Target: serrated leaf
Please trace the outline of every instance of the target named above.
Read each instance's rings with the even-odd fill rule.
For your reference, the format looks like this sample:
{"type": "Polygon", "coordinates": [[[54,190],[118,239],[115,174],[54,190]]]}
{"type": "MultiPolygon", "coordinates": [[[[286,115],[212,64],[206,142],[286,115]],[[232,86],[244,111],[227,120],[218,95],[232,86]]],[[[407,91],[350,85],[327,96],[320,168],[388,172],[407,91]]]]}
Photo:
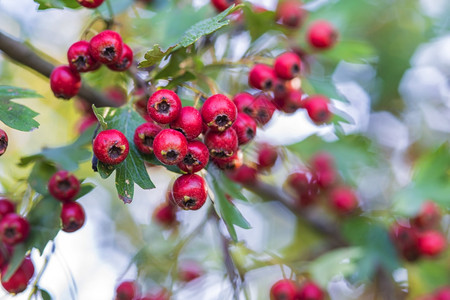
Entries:
{"type": "Polygon", "coordinates": [[[156,44],[157,45],[154,45],[152,49],[146,52],[144,56],[145,60],[140,62],[139,65],[140,68],[149,67],[160,62],[163,58],[170,54],[171,52],[176,46],[172,46],[167,49],[164,52],[161,48],[160,45],[156,44]]]}
{"type": "Polygon", "coordinates": [[[38,10],[43,10],[53,8],[60,9],[64,9],[65,7],[74,9],[81,8],[80,4],[79,4],[74,0],[34,0],[38,5],[39,3],[38,10]]]}
{"type": "Polygon", "coordinates": [[[40,288],[39,291],[43,300],[52,300],[52,298],[48,291],[45,290],[40,288]]]}
{"type": "Polygon", "coordinates": [[[14,248],[13,254],[9,261],[8,266],[7,272],[4,274],[2,274],[2,280],[4,281],[8,281],[14,273],[19,267],[24,259],[27,251],[29,249],[22,243],[17,245],[14,248]]]}
{"type": "Polygon", "coordinates": [[[22,131],[30,131],[35,129],[39,127],[39,123],[33,119],[39,114],[25,106],[11,101],[11,99],[26,98],[38,98],[42,96],[32,90],[19,88],[10,86],[0,86],[0,120],[8,126],[15,129],[22,131]]]}

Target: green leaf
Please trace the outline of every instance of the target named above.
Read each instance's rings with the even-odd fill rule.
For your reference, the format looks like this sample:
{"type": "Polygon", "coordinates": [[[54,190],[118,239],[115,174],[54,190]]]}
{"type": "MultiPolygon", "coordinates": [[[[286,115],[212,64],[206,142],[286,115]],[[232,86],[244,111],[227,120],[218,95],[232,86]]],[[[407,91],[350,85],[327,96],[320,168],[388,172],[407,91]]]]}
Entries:
{"type": "Polygon", "coordinates": [[[106,179],[116,170],[116,166],[114,165],[108,165],[103,163],[99,161],[97,165],[98,172],[101,177],[101,178],[106,179]]]}
{"type": "Polygon", "coordinates": [[[221,172],[220,175],[220,181],[223,187],[223,188],[226,192],[228,194],[234,199],[238,199],[243,201],[248,202],[248,199],[241,193],[242,187],[236,183],[232,181],[226,176],[221,172]]]}
{"type": "Polygon", "coordinates": [[[43,160],[38,160],[35,164],[32,169],[28,178],[28,181],[31,187],[37,192],[42,195],[48,194],[48,190],[47,188],[48,182],[52,175],[57,171],[56,167],[48,162],[43,160]]]}
{"type": "Polygon", "coordinates": [[[376,57],[376,53],[374,47],[365,41],[349,40],[342,40],[337,43],[335,47],[328,51],[323,52],[319,57],[323,59],[328,59],[336,63],[342,60],[349,62],[356,63],[367,62],[367,60],[372,59],[376,57]]]}
{"type": "Polygon", "coordinates": [[[30,131],[35,129],[39,127],[39,123],[33,119],[39,114],[25,106],[11,101],[11,99],[24,98],[34,98],[43,97],[31,90],[8,86],[0,86],[0,120],[8,126],[15,129],[22,131],[30,131]]]}
{"type": "Polygon", "coordinates": [[[187,71],[183,73],[183,74],[176,77],[171,80],[165,87],[167,89],[172,89],[183,83],[184,83],[195,80],[196,78],[196,76],[192,73],[188,71],[187,71]]]}
{"type": "Polygon", "coordinates": [[[29,249],[22,243],[17,245],[14,248],[13,254],[9,261],[8,266],[7,272],[4,274],[2,274],[2,280],[4,281],[8,281],[14,273],[19,267],[24,259],[27,251],[29,249]]]}
{"type": "Polygon", "coordinates": [[[176,46],[172,46],[167,49],[164,52],[157,43],[156,45],[154,45],[152,49],[146,52],[144,56],[145,60],[139,63],[139,67],[142,68],[149,67],[158,63],[166,56],[170,54],[171,52],[176,46]]]}
{"type": "Polygon", "coordinates": [[[79,4],[74,0],[34,0],[38,5],[39,3],[38,10],[43,10],[53,8],[60,9],[64,9],[65,7],[74,9],[81,8],[80,4],[79,4]]]}
{"type": "Polygon", "coordinates": [[[45,290],[41,288],[40,287],[39,291],[43,300],[52,300],[52,298],[48,291],[45,290]]]}
{"type": "Polygon", "coordinates": [[[244,4],[243,10],[245,18],[246,26],[249,31],[251,37],[253,41],[254,41],[267,32],[273,30],[279,30],[280,26],[276,24],[275,19],[275,12],[273,11],[255,12],[252,4],[246,1],[244,4]]]}
{"type": "Polygon", "coordinates": [[[80,190],[76,196],[77,197],[73,200],[77,200],[82,197],[91,192],[96,186],[94,184],[90,183],[83,183],[80,188],[80,190]]]}

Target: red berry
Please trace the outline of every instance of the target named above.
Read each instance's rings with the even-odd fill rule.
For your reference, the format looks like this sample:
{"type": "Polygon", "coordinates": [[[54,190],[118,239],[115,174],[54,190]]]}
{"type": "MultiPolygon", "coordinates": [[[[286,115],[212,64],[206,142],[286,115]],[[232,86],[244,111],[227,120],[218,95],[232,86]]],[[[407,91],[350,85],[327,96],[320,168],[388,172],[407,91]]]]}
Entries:
{"type": "Polygon", "coordinates": [[[258,168],[263,170],[272,168],[274,165],[278,157],[278,153],[276,147],[273,146],[269,144],[261,144],[258,150],[258,168]]]}
{"type": "Polygon", "coordinates": [[[243,145],[248,143],[249,142],[255,137],[257,128],[257,124],[256,124],[255,120],[248,115],[244,113],[238,113],[237,119],[236,120],[232,127],[236,132],[238,139],[238,141],[239,145],[243,145]]]}
{"type": "Polygon", "coordinates": [[[207,197],[207,191],[206,184],[203,178],[198,175],[194,174],[188,174],[186,175],[182,175],[176,179],[173,185],[172,192],[173,198],[176,204],[183,209],[188,210],[197,210],[203,206],[206,201],[207,197]]]}
{"type": "Polygon", "coordinates": [[[75,202],[67,202],[63,203],[61,212],[60,216],[62,223],[62,230],[69,233],[76,231],[81,228],[84,224],[85,220],[85,213],[83,207],[79,203],[75,202]]]}
{"type": "Polygon", "coordinates": [[[123,48],[123,43],[120,34],[114,31],[108,30],[99,33],[93,37],[90,41],[90,52],[94,59],[104,64],[112,64],[117,62],[120,60],[123,48]]]}
{"type": "Polygon", "coordinates": [[[237,109],[235,104],[229,99],[224,95],[220,94],[216,94],[208,98],[204,103],[201,109],[201,114],[203,121],[211,130],[218,131],[223,131],[231,127],[235,121],[237,116],[237,109]]]}
{"type": "Polygon", "coordinates": [[[179,163],[183,160],[187,153],[187,141],[184,135],[178,131],[171,129],[165,129],[156,135],[153,143],[153,147],[154,153],[157,159],[162,163],[166,165],[175,165],[179,163]]]}
{"type": "Polygon", "coordinates": [[[257,64],[250,70],[249,77],[249,85],[254,88],[262,90],[271,90],[274,86],[274,84],[276,80],[276,75],[274,71],[270,66],[263,64],[257,64]]]}
{"type": "Polygon", "coordinates": [[[292,52],[287,52],[282,54],[275,59],[274,66],[274,70],[278,78],[289,80],[292,79],[300,73],[300,69],[301,63],[300,57],[296,54],[292,52]]]}
{"type": "Polygon", "coordinates": [[[203,127],[201,113],[195,108],[190,106],[182,107],[178,116],[171,124],[170,122],[170,128],[177,130],[184,134],[188,140],[192,140],[199,136],[202,132],[203,127]]]}
{"type": "Polygon", "coordinates": [[[120,283],[116,289],[116,295],[115,300],[133,300],[135,297],[137,293],[137,287],[135,282],[133,281],[125,281],[120,283]]]}
{"type": "Polygon", "coordinates": [[[75,0],[82,6],[88,8],[96,8],[101,5],[104,1],[105,0],[75,0]]]}
{"type": "Polygon", "coordinates": [[[2,156],[5,152],[8,146],[8,137],[6,133],[3,129],[0,129],[0,156],[2,156]]]}
{"type": "Polygon", "coordinates": [[[311,24],[307,32],[307,39],[310,45],[316,48],[321,49],[328,49],[332,47],[336,43],[338,35],[337,31],[332,24],[326,21],[322,20],[318,20],[311,24]]]}
{"type": "Polygon", "coordinates": [[[162,129],[160,126],[150,122],[146,123],[142,124],[136,128],[134,136],[134,143],[136,147],[141,153],[146,154],[153,154],[153,143],[156,136],[162,129]]]}
{"type": "Polygon", "coordinates": [[[242,93],[236,94],[233,100],[237,108],[238,112],[247,114],[248,115],[253,117],[255,115],[254,104],[254,98],[251,94],[244,92],[242,93]]]}
{"type": "Polygon", "coordinates": [[[222,132],[217,132],[210,130],[205,134],[204,140],[205,144],[209,150],[211,157],[216,158],[222,159],[231,157],[237,151],[238,147],[238,138],[236,132],[232,127],[222,132]]]}
{"type": "Polygon", "coordinates": [[[300,289],[298,290],[297,297],[296,299],[301,300],[323,300],[324,298],[324,293],[319,286],[318,286],[314,283],[310,281],[305,283],[304,283],[300,289]]]}
{"type": "Polygon", "coordinates": [[[445,248],[447,243],[445,236],[441,233],[433,230],[429,230],[418,235],[418,249],[421,254],[429,256],[436,256],[440,254],[445,248]]]}
{"type": "Polygon", "coordinates": [[[311,96],[305,100],[304,104],[304,108],[306,109],[308,114],[310,118],[314,123],[319,124],[328,123],[331,119],[332,114],[329,110],[329,99],[323,96],[318,95],[316,96],[311,96]]]}
{"type": "Polygon", "coordinates": [[[147,110],[152,119],[159,123],[163,124],[167,124],[173,122],[179,115],[182,105],[180,100],[177,94],[170,90],[165,89],[161,89],[154,93],[149,99],[147,105],[147,110]]]}
{"type": "MultiPolygon", "coordinates": [[[[2,276],[1,283],[4,289],[8,292],[14,294],[20,293],[26,289],[28,284],[30,280],[34,274],[34,266],[30,258],[26,257],[18,268],[6,282],[2,276]]],[[[6,265],[1,268],[1,274],[5,274],[8,270],[9,265],[6,265]]]]}
{"type": "Polygon", "coordinates": [[[441,214],[439,210],[439,207],[433,201],[429,200],[425,202],[424,202],[419,212],[416,217],[412,219],[412,224],[418,228],[423,229],[427,229],[432,228],[439,224],[441,218],[441,214]]]}
{"type": "Polygon", "coordinates": [[[240,3],[240,0],[211,0],[212,5],[220,12],[225,10],[230,6],[234,4],[236,5],[240,3]]]}
{"type": "Polygon", "coordinates": [[[62,65],[64,66],[59,66],[55,68],[52,72],[50,76],[50,85],[55,97],[65,99],[69,99],[77,95],[79,90],[81,86],[81,78],[78,72],[74,71],[68,66],[62,65]]]}
{"type": "Polygon", "coordinates": [[[4,218],[3,217],[10,213],[16,212],[15,211],[15,204],[10,200],[6,198],[0,198],[0,220],[4,218]]]}
{"type": "Polygon", "coordinates": [[[307,15],[306,11],[302,7],[300,1],[294,0],[288,0],[286,1],[280,1],[277,7],[276,12],[276,19],[280,21],[284,26],[293,28],[297,28],[301,26],[307,15]]]}
{"type": "Polygon", "coordinates": [[[182,161],[178,163],[178,167],[183,171],[187,173],[193,173],[197,172],[206,167],[208,163],[209,159],[209,153],[208,149],[205,144],[199,141],[192,141],[188,143],[188,150],[187,154],[182,161]]]}
{"type": "Polygon", "coordinates": [[[330,198],[331,196],[331,203],[334,208],[337,212],[342,213],[344,214],[353,212],[358,206],[358,201],[356,196],[353,190],[347,187],[339,187],[334,189],[331,193],[330,198]]]}
{"type": "Polygon", "coordinates": [[[60,201],[65,202],[73,200],[78,193],[80,189],[80,183],[78,179],[74,175],[69,172],[64,170],[60,170],[53,174],[48,183],[48,189],[51,195],[55,198],[60,201]]]}
{"type": "Polygon", "coordinates": [[[26,240],[29,234],[30,230],[29,222],[21,216],[15,213],[10,213],[3,217],[3,218],[0,222],[0,237],[3,242],[4,243],[9,246],[13,246],[26,240]]]}
{"type": "Polygon", "coordinates": [[[115,71],[124,71],[128,69],[131,65],[133,61],[133,52],[132,50],[127,44],[123,43],[123,48],[119,60],[114,63],[108,64],[107,67],[112,70],[115,71]]]}
{"type": "Polygon", "coordinates": [[[274,100],[275,106],[280,110],[286,113],[293,113],[297,111],[297,109],[302,108],[304,103],[303,104],[302,97],[302,90],[289,90],[281,97],[275,97],[274,100]]]}
{"type": "Polygon", "coordinates": [[[254,104],[255,114],[254,118],[257,123],[261,126],[262,126],[268,123],[271,119],[276,109],[275,105],[273,103],[269,97],[269,96],[263,93],[261,93],[255,97],[254,104]]]}
{"type": "Polygon", "coordinates": [[[397,249],[404,258],[409,261],[414,261],[418,259],[420,255],[418,248],[418,233],[416,229],[403,226],[399,224],[394,224],[390,230],[390,237],[397,249]]]}
{"type": "Polygon", "coordinates": [[[239,168],[243,163],[243,157],[242,152],[238,150],[231,157],[221,158],[213,158],[212,161],[219,169],[224,170],[233,170],[239,168]]]}
{"type": "Polygon", "coordinates": [[[256,183],[257,179],[257,175],[258,173],[256,169],[249,166],[245,164],[243,164],[239,167],[234,169],[235,170],[230,170],[227,174],[230,179],[238,183],[245,185],[250,185],[256,183]]]}
{"type": "Polygon", "coordinates": [[[180,263],[179,267],[178,276],[181,281],[185,282],[189,282],[194,280],[198,278],[203,275],[204,271],[200,264],[194,261],[184,261],[180,263]]]}
{"type": "Polygon", "coordinates": [[[153,213],[153,220],[160,225],[168,228],[173,226],[177,223],[176,212],[176,208],[172,204],[168,202],[164,202],[155,209],[153,213]]]}
{"type": "Polygon", "coordinates": [[[99,68],[101,64],[94,59],[91,55],[89,49],[89,42],[83,40],[73,43],[69,48],[67,54],[69,65],[74,71],[81,72],[86,72],[94,70],[99,68]]]}
{"type": "Polygon", "coordinates": [[[433,300],[450,300],[450,286],[444,286],[434,293],[434,297],[433,300]]]}
{"type": "Polygon", "coordinates": [[[297,290],[297,286],[295,282],[291,280],[285,279],[283,279],[278,281],[274,284],[273,285],[270,290],[270,300],[294,300],[297,290]]]}
{"type": "Polygon", "coordinates": [[[123,133],[117,130],[113,129],[109,129],[101,132],[98,134],[93,143],[93,151],[98,160],[108,165],[116,165],[120,163],[125,160],[129,152],[129,144],[127,139],[123,133]]]}
{"type": "Polygon", "coordinates": [[[299,202],[300,206],[306,206],[312,204],[316,199],[319,192],[319,189],[316,178],[314,175],[307,171],[302,170],[298,170],[288,176],[285,183],[288,189],[292,190],[297,198],[299,202]]]}
{"type": "Polygon", "coordinates": [[[333,156],[330,154],[326,152],[318,152],[311,158],[311,162],[312,168],[316,171],[321,171],[334,170],[335,168],[335,164],[333,156]]]}

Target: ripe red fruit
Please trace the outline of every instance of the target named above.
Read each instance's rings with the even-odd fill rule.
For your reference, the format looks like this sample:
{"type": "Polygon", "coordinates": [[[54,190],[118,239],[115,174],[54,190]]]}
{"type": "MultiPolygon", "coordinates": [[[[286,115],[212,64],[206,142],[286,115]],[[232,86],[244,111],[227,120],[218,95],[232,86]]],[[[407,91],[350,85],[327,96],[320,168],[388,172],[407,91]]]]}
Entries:
{"type": "Polygon", "coordinates": [[[127,139],[123,133],[117,130],[113,129],[109,129],[101,132],[98,134],[93,143],[93,151],[98,160],[108,165],[116,165],[120,163],[125,160],[129,152],[129,144],[127,139]]]}
{"type": "Polygon", "coordinates": [[[90,41],[90,52],[94,59],[102,63],[107,64],[112,64],[118,62],[121,57],[122,52],[123,48],[123,43],[120,34],[114,31],[108,30],[99,33],[93,37],[90,41]]]}
{"type": "Polygon", "coordinates": [[[316,198],[319,192],[319,188],[318,186],[316,177],[308,171],[298,170],[288,176],[285,182],[287,188],[293,192],[297,198],[298,202],[299,202],[300,206],[306,206],[312,204],[316,198]]]}
{"type": "Polygon", "coordinates": [[[255,114],[254,118],[257,123],[261,126],[262,126],[268,123],[271,119],[276,109],[275,105],[274,105],[269,96],[263,93],[260,93],[260,94],[256,96],[253,105],[254,103],[255,114]]]}
{"type": "Polygon", "coordinates": [[[135,282],[133,281],[125,281],[120,283],[116,289],[116,295],[115,300],[133,300],[137,293],[137,287],[135,282]]]}
{"type": "Polygon", "coordinates": [[[356,196],[353,190],[347,187],[337,187],[332,191],[330,196],[331,198],[331,203],[334,209],[338,212],[344,214],[353,212],[358,206],[358,201],[356,196]]]}
{"type": "Polygon", "coordinates": [[[86,72],[98,69],[101,64],[92,57],[89,50],[89,42],[83,40],[74,43],[68,48],[67,56],[70,68],[75,71],[80,72],[86,72]]]}
{"type": "Polygon", "coordinates": [[[4,218],[3,217],[10,213],[16,212],[15,211],[15,204],[10,200],[6,198],[0,198],[0,220],[4,218]]]}
{"type": "Polygon", "coordinates": [[[83,207],[79,203],[75,202],[67,202],[63,203],[61,212],[60,216],[62,223],[62,230],[69,233],[76,231],[81,228],[84,224],[85,220],[85,213],[83,207]]]}
{"type": "Polygon", "coordinates": [[[250,70],[249,75],[249,85],[254,88],[262,90],[271,90],[274,86],[277,77],[274,71],[270,66],[263,64],[257,64],[250,70]]]}
{"type": "Polygon", "coordinates": [[[261,144],[258,150],[258,168],[262,170],[269,169],[273,167],[278,157],[278,153],[276,147],[273,146],[269,144],[261,144]]]}
{"type": "Polygon", "coordinates": [[[152,217],[155,222],[162,226],[167,228],[171,227],[177,223],[176,212],[176,208],[172,204],[168,202],[165,202],[160,205],[153,211],[153,215],[152,217]]]}
{"type": "Polygon", "coordinates": [[[156,136],[162,129],[161,127],[151,122],[146,123],[142,124],[136,128],[134,136],[134,143],[136,147],[141,153],[146,154],[153,154],[153,143],[156,136]]]}
{"type": "Polygon", "coordinates": [[[230,179],[238,183],[245,185],[250,185],[256,183],[258,173],[256,169],[249,166],[245,164],[243,164],[239,167],[234,169],[235,170],[230,170],[227,174],[230,179]]]}
{"type": "Polygon", "coordinates": [[[289,80],[292,79],[300,73],[301,62],[300,57],[296,54],[292,52],[287,52],[282,54],[275,59],[274,66],[274,70],[278,78],[289,80]]]}
{"type": "Polygon", "coordinates": [[[331,119],[332,114],[329,110],[328,98],[323,96],[317,95],[315,96],[311,96],[305,100],[304,104],[304,108],[306,109],[308,114],[310,118],[314,123],[319,124],[328,123],[331,119]]]}
{"type": "MultiPolygon", "coordinates": [[[[1,283],[5,290],[10,293],[15,294],[19,293],[25,290],[30,280],[34,274],[34,266],[30,258],[26,257],[18,268],[6,282],[2,276],[1,283]]],[[[10,265],[6,265],[1,268],[1,274],[6,274],[10,265]]]]}
{"type": "Polygon", "coordinates": [[[190,106],[182,107],[178,116],[171,124],[170,122],[170,128],[177,130],[184,134],[188,140],[192,140],[199,136],[202,132],[203,128],[202,119],[200,112],[195,108],[190,106]]]}
{"type": "Polygon", "coordinates": [[[162,163],[166,165],[175,165],[179,163],[183,160],[187,153],[187,141],[184,135],[178,131],[171,129],[165,129],[156,135],[153,143],[153,147],[154,153],[157,159],[162,163]]]}
{"type": "Polygon", "coordinates": [[[239,168],[243,163],[243,157],[242,152],[238,149],[231,157],[221,158],[213,158],[212,161],[219,169],[224,170],[233,170],[239,168]]]}
{"type": "Polygon", "coordinates": [[[184,261],[180,263],[178,272],[178,276],[180,280],[180,281],[187,282],[193,281],[203,275],[204,271],[200,264],[194,261],[184,261]]]}
{"type": "Polygon", "coordinates": [[[244,92],[242,93],[236,94],[233,100],[237,108],[238,112],[247,114],[248,115],[253,117],[255,115],[254,104],[254,98],[251,94],[244,92]]]}
{"type": "Polygon", "coordinates": [[[234,4],[236,5],[240,3],[240,0],[211,0],[212,5],[220,12],[225,10],[230,6],[234,4]]]}
{"type": "Polygon", "coordinates": [[[319,286],[318,286],[313,282],[309,281],[309,282],[304,283],[298,291],[296,299],[301,300],[323,300],[324,298],[324,293],[319,286]]]}
{"type": "Polygon", "coordinates": [[[4,244],[9,246],[13,246],[26,240],[29,234],[30,230],[29,222],[21,216],[15,213],[10,213],[3,217],[3,218],[0,222],[0,237],[4,244]]]}
{"type": "Polygon", "coordinates": [[[297,111],[297,109],[302,108],[304,103],[302,100],[302,96],[303,96],[302,90],[298,90],[292,89],[293,90],[289,90],[281,97],[275,97],[274,99],[274,103],[277,108],[278,109],[286,113],[293,113],[297,111]]]}
{"type": "Polygon", "coordinates": [[[306,11],[302,7],[300,1],[296,0],[288,0],[286,1],[280,1],[277,7],[276,12],[276,19],[280,21],[282,25],[292,28],[297,28],[301,26],[307,15],[306,11]]]}
{"type": "Polygon", "coordinates": [[[154,93],[149,99],[147,105],[147,110],[152,119],[159,123],[163,124],[167,124],[173,122],[179,115],[182,105],[180,100],[177,94],[170,90],[165,89],[161,89],[154,93]]]}
{"type": "Polygon", "coordinates": [[[208,149],[205,144],[199,141],[192,141],[188,143],[187,149],[187,153],[183,160],[179,164],[178,162],[178,167],[183,171],[187,173],[193,173],[197,172],[206,167],[208,163],[209,159],[209,153],[208,149]]]}
{"type": "Polygon", "coordinates": [[[8,146],[8,137],[6,133],[3,129],[0,129],[0,156],[2,156],[5,152],[8,146]]]}
{"type": "Polygon", "coordinates": [[[206,201],[207,197],[207,191],[206,184],[203,178],[198,175],[194,174],[189,174],[185,175],[182,175],[176,179],[173,185],[172,192],[173,198],[176,204],[183,209],[188,210],[197,210],[203,206],[206,201]]]}
{"type": "Polygon", "coordinates": [[[311,24],[307,32],[307,39],[310,45],[316,48],[321,49],[328,49],[332,47],[336,43],[338,35],[337,31],[332,24],[324,20],[318,20],[311,24]]]}
{"type": "Polygon", "coordinates": [[[334,170],[335,168],[335,164],[333,156],[330,154],[326,152],[318,152],[311,158],[311,162],[312,168],[316,171],[321,171],[334,170]]]}
{"type": "Polygon", "coordinates": [[[418,228],[423,229],[429,229],[434,227],[439,224],[441,218],[441,214],[439,210],[439,207],[433,201],[429,200],[425,202],[424,202],[419,212],[416,217],[412,219],[412,224],[418,228]]]}
{"type": "Polygon", "coordinates": [[[223,131],[231,127],[235,121],[237,116],[237,109],[235,104],[229,99],[224,95],[220,94],[216,94],[208,98],[204,103],[201,109],[201,114],[203,121],[211,130],[218,131],[223,131]]]}
{"type": "Polygon", "coordinates": [[[88,8],[96,8],[101,5],[104,1],[105,0],[75,0],[82,6],[88,8]]]}
{"type": "Polygon", "coordinates": [[[69,99],[77,95],[79,90],[81,86],[81,78],[78,72],[74,71],[68,66],[62,65],[64,66],[59,66],[55,68],[52,72],[50,76],[50,85],[55,97],[65,99],[69,99]]]}
{"type": "Polygon", "coordinates": [[[445,236],[441,232],[430,230],[419,234],[418,239],[418,249],[419,253],[428,256],[436,256],[440,254],[445,248],[447,243],[445,236]]]}
{"type": "Polygon", "coordinates": [[[60,201],[65,202],[73,200],[78,193],[80,189],[80,183],[78,179],[74,175],[69,172],[65,170],[60,170],[53,174],[48,183],[48,189],[51,195],[56,199],[60,201]]]}
{"type": "Polygon", "coordinates": [[[433,300],[450,300],[450,286],[444,286],[434,293],[434,297],[433,300]]]}
{"type": "Polygon", "coordinates": [[[238,138],[236,132],[232,127],[222,132],[217,132],[210,130],[205,134],[204,140],[205,144],[209,150],[211,157],[216,158],[222,159],[231,157],[237,151],[238,147],[238,138]]]}
{"type": "Polygon", "coordinates": [[[249,142],[255,137],[257,128],[257,124],[256,124],[255,120],[248,115],[244,113],[238,113],[237,119],[236,120],[232,127],[236,132],[238,139],[238,141],[239,145],[243,145],[248,143],[249,142]]]}
{"type": "Polygon", "coordinates": [[[398,251],[406,260],[410,261],[414,261],[418,259],[420,255],[418,248],[418,231],[414,228],[406,227],[396,223],[391,227],[390,232],[390,236],[392,241],[396,247],[398,251]]]}
{"type": "Polygon", "coordinates": [[[123,48],[119,59],[115,62],[107,65],[108,68],[114,71],[124,71],[128,69],[131,65],[133,61],[133,52],[132,50],[127,44],[123,43],[123,48]]]}
{"type": "Polygon", "coordinates": [[[282,279],[273,284],[273,285],[270,290],[270,300],[294,300],[296,295],[297,290],[297,286],[295,282],[291,280],[286,279],[282,279]]]}

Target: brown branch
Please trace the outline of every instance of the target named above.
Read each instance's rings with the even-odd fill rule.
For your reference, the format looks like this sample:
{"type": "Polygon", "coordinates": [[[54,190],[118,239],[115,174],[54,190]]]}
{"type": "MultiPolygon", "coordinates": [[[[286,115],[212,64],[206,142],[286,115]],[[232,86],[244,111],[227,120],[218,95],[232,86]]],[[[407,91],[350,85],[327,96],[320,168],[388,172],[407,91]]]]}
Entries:
{"type": "MultiPolygon", "coordinates": [[[[24,44],[0,32],[0,51],[1,51],[14,61],[27,67],[47,77],[49,77],[55,66],[39,56],[31,49],[24,44]]],[[[83,82],[79,91],[78,96],[84,99],[90,103],[94,104],[98,107],[107,106],[118,106],[116,104],[103,94],[83,82]]]]}

